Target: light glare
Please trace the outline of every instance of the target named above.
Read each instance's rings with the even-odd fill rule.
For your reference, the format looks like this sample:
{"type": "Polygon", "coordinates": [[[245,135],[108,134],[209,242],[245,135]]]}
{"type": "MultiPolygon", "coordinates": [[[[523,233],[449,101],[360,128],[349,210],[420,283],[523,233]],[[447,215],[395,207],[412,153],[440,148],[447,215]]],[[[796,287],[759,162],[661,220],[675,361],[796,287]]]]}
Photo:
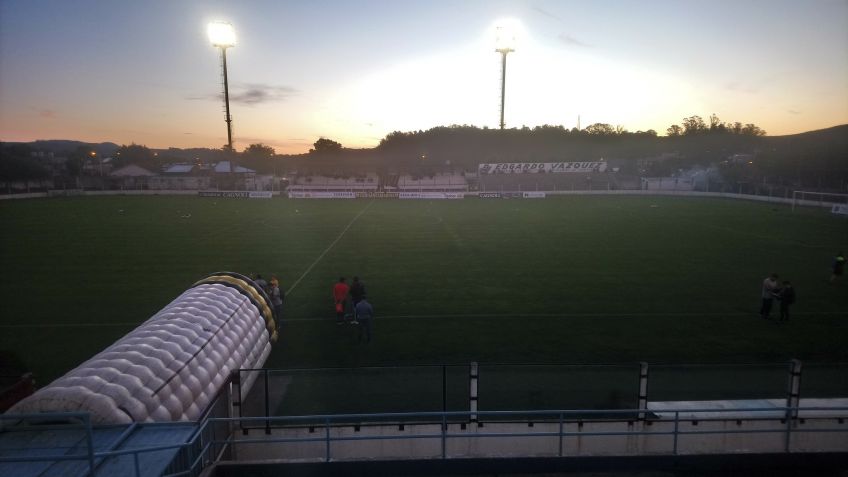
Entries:
{"type": "Polygon", "coordinates": [[[235,46],[236,44],[236,37],[234,29],[230,23],[218,21],[209,24],[207,28],[208,37],[213,46],[225,48],[235,46]]]}
{"type": "Polygon", "coordinates": [[[503,19],[498,22],[495,28],[495,41],[496,51],[501,52],[515,52],[517,32],[521,29],[519,22],[517,20],[509,19],[503,19]]]}

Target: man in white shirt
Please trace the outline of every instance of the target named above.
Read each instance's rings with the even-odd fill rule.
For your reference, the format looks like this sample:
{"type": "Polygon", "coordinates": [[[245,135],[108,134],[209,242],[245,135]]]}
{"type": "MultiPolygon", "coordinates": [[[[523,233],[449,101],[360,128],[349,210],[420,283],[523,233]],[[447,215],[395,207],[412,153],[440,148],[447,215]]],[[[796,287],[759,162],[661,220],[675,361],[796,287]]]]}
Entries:
{"type": "Polygon", "coordinates": [[[779,289],[778,274],[772,273],[771,275],[763,280],[761,295],[762,301],[760,312],[761,317],[765,319],[769,319],[773,301],[779,289]]]}

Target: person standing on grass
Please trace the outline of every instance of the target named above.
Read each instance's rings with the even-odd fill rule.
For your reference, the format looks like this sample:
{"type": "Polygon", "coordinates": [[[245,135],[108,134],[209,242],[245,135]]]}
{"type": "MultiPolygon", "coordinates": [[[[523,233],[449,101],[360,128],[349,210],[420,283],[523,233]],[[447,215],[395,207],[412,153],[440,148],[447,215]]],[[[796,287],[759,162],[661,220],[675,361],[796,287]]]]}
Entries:
{"type": "Polygon", "coordinates": [[[356,306],[363,298],[364,300],[366,294],[364,284],[360,280],[358,276],[354,276],[353,280],[350,287],[350,293],[353,305],[354,315],[352,323],[355,324],[358,322],[356,311],[356,306]]]}
{"type": "Polygon", "coordinates": [[[763,280],[761,295],[761,299],[762,297],[760,312],[761,317],[765,319],[769,319],[772,306],[775,294],[779,287],[778,278],[778,274],[772,273],[771,275],[763,280]]]}
{"type": "Polygon", "coordinates": [[[362,298],[355,307],[356,316],[358,320],[360,328],[359,329],[358,341],[361,342],[364,336],[366,343],[370,343],[372,334],[373,308],[364,296],[362,298]]]}
{"type": "Polygon", "coordinates": [[[344,277],[340,277],[338,282],[333,286],[333,297],[335,305],[336,319],[336,324],[341,324],[344,322],[345,310],[349,291],[349,287],[346,283],[346,279],[344,277]]]}
{"type": "Polygon", "coordinates": [[[790,314],[789,313],[789,309],[790,305],[794,304],[796,296],[795,291],[790,281],[783,281],[782,286],[778,294],[778,298],[780,302],[780,322],[789,321],[790,314]]]}
{"type": "Polygon", "coordinates": [[[840,251],[834,259],[830,281],[832,283],[834,282],[843,275],[846,260],[843,253],[840,251]]]}
{"type": "Polygon", "coordinates": [[[270,284],[270,296],[272,304],[274,308],[274,312],[277,318],[278,322],[282,322],[283,303],[284,297],[284,292],[280,288],[278,279],[273,275],[270,284]]]}

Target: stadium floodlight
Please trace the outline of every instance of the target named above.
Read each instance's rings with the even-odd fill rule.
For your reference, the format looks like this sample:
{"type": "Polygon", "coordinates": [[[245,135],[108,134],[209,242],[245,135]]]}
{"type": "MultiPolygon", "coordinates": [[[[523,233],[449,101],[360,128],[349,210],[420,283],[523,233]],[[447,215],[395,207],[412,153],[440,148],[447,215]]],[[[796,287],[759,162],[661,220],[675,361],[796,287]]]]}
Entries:
{"type": "Polygon", "coordinates": [[[209,24],[207,28],[207,32],[209,39],[213,46],[223,48],[232,47],[236,45],[236,38],[234,29],[232,25],[226,22],[218,21],[209,24]]]}
{"type": "Polygon", "coordinates": [[[505,127],[504,117],[505,105],[505,89],[506,67],[507,54],[515,51],[515,31],[507,25],[497,26],[495,41],[496,47],[495,51],[501,53],[502,57],[501,80],[501,96],[500,119],[500,128],[502,131],[505,127]]]}
{"type": "MultiPolygon", "coordinates": [[[[227,124],[227,135],[228,139],[227,146],[229,154],[233,152],[232,129],[232,119],[230,113],[228,89],[227,60],[226,62],[226,49],[236,45],[236,39],[235,32],[231,24],[225,22],[217,21],[209,24],[207,28],[207,33],[210,41],[214,47],[219,48],[221,52],[223,75],[223,83],[225,107],[225,120],[227,124]]],[[[233,173],[233,161],[230,159],[230,172],[233,173]]]]}

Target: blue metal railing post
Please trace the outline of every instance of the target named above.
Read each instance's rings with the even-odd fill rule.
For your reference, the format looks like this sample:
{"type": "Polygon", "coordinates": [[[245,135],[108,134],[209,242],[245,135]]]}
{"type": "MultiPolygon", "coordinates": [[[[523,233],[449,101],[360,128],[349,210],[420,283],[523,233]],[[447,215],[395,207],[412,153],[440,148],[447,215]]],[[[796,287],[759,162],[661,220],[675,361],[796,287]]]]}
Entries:
{"type": "MultiPolygon", "coordinates": [[[[264,408],[265,418],[270,416],[269,387],[269,371],[266,367],[264,370],[264,408]]],[[[270,428],[270,420],[266,420],[265,423],[266,423],[265,434],[268,435],[271,433],[270,428]]]]}
{"type": "Polygon", "coordinates": [[[676,455],[678,454],[678,440],[679,418],[679,411],[675,411],[674,430],[673,454],[676,455]]]}
{"type": "Polygon", "coordinates": [[[88,455],[89,467],[89,476],[94,477],[95,475],[95,457],[93,439],[93,428],[91,423],[90,414],[85,414],[83,418],[86,430],[86,439],[88,455]]]}
{"type": "Polygon", "coordinates": [[[137,477],[141,477],[141,473],[140,468],[138,453],[136,452],[134,453],[133,454],[134,463],[135,475],[137,477]]]}
{"type": "Polygon", "coordinates": [[[442,412],[446,412],[446,366],[442,364],[442,412]]]}
{"type": "MultiPolygon", "coordinates": [[[[785,442],[784,451],[789,454],[790,448],[792,428],[792,423],[793,419],[790,416],[792,412],[792,408],[788,408],[785,415],[786,425],[785,442]]],[[[795,412],[797,413],[797,409],[795,412]]]]}
{"type": "Polygon", "coordinates": [[[329,417],[325,419],[325,461],[328,462],[330,461],[330,430],[329,417]]]}
{"type": "Polygon", "coordinates": [[[441,441],[442,459],[446,459],[446,428],[447,430],[446,414],[442,413],[441,436],[441,441]]]}
{"type": "Polygon", "coordinates": [[[564,425],[563,420],[563,414],[561,411],[559,414],[559,437],[558,435],[559,440],[558,453],[559,457],[563,457],[563,429],[564,425]]]}

